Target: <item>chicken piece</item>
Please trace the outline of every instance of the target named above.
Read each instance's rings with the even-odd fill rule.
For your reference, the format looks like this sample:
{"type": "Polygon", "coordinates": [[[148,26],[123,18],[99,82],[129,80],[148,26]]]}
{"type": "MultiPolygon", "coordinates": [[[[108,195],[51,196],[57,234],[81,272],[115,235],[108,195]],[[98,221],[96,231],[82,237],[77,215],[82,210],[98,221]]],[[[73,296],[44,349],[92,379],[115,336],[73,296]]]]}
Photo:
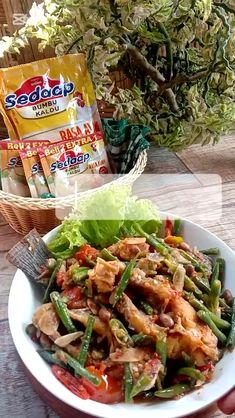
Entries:
{"type": "Polygon", "coordinates": [[[168,307],[173,313],[176,324],[174,328],[170,330],[167,341],[168,345],[168,356],[171,358],[181,358],[183,351],[187,352],[193,359],[197,365],[205,364],[205,362],[209,359],[216,362],[218,359],[217,337],[212,332],[210,328],[199,319],[194,308],[189,303],[181,297],[176,295],[170,302],[168,307]]]}
{"type": "Polygon", "coordinates": [[[203,364],[206,360],[208,358],[214,361],[218,359],[217,339],[208,326],[202,323],[198,317],[194,308],[172,288],[170,282],[163,276],[155,276],[155,278],[141,278],[136,275],[132,275],[130,282],[130,284],[135,290],[139,290],[147,299],[154,301],[160,305],[163,312],[167,306],[167,311],[173,313],[173,318],[176,323],[175,327],[169,331],[168,340],[168,354],[170,358],[182,358],[182,351],[184,351],[191,355],[197,364],[203,364]]]}
{"type": "Polygon", "coordinates": [[[57,315],[52,303],[47,303],[38,307],[33,316],[32,321],[35,327],[54,340],[55,339],[59,337],[60,335],[57,330],[58,330],[60,320],[59,319],[58,315],[57,315]]]}
{"type": "Polygon", "coordinates": [[[121,299],[116,306],[118,312],[122,314],[131,327],[133,327],[137,333],[143,332],[144,334],[153,336],[157,336],[162,329],[164,329],[152,322],[150,318],[136,307],[128,296],[124,294],[121,299]]]}
{"type": "Polygon", "coordinates": [[[110,247],[109,246],[109,251],[120,258],[121,258],[128,261],[132,259],[138,254],[143,257],[146,256],[149,251],[149,244],[146,243],[146,238],[142,237],[133,237],[129,238],[126,238],[122,240],[110,247]]]}
{"type": "Polygon", "coordinates": [[[175,295],[176,291],[172,288],[168,279],[161,275],[157,275],[153,278],[146,277],[142,277],[132,274],[130,282],[130,286],[134,289],[138,291],[148,299],[157,303],[157,304],[161,304],[162,310],[166,307],[171,298],[175,295]]]}
{"type": "Polygon", "coordinates": [[[91,272],[89,274],[90,279],[94,282],[97,287],[98,292],[103,293],[112,292],[115,281],[115,278],[118,274],[123,272],[125,268],[125,265],[118,260],[110,261],[106,261],[98,257],[97,262],[95,266],[91,272]]]}

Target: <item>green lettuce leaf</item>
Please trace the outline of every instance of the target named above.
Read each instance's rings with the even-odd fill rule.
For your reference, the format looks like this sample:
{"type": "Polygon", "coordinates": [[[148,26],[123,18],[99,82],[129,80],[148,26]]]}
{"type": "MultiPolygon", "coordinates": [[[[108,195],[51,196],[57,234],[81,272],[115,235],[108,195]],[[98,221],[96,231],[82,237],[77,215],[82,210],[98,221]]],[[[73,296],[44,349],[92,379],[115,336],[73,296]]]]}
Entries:
{"type": "Polygon", "coordinates": [[[61,228],[57,236],[49,243],[48,247],[53,254],[58,258],[66,259],[70,257],[74,254],[76,248],[86,243],[86,239],[82,235],[80,231],[81,222],[79,220],[71,219],[66,219],[63,223],[61,228]]]}
{"type": "Polygon", "coordinates": [[[139,199],[131,194],[131,187],[124,185],[115,185],[94,193],[78,204],[71,214],[68,219],[63,222],[62,227],[55,239],[49,244],[49,249],[58,257],[63,258],[67,258],[73,255],[77,248],[87,242],[92,246],[104,248],[114,243],[114,236],[121,237],[121,228],[125,228],[130,235],[134,235],[133,222],[137,223],[148,233],[158,232],[157,231],[161,223],[159,216],[158,210],[150,200],[143,199],[139,199]]]}
{"type": "Polygon", "coordinates": [[[133,221],[141,226],[144,231],[150,234],[157,232],[161,223],[160,217],[159,216],[159,212],[157,208],[150,200],[144,199],[139,199],[135,196],[131,196],[128,201],[126,212],[126,216],[123,225],[127,231],[129,231],[130,235],[135,233],[132,228],[133,221]]]}
{"type": "Polygon", "coordinates": [[[126,211],[126,205],[131,193],[131,189],[130,186],[112,186],[97,192],[88,197],[77,209],[72,216],[77,216],[81,221],[80,232],[87,240],[92,245],[101,247],[105,247],[113,243],[113,237],[119,235],[120,228],[124,222],[126,211]]]}

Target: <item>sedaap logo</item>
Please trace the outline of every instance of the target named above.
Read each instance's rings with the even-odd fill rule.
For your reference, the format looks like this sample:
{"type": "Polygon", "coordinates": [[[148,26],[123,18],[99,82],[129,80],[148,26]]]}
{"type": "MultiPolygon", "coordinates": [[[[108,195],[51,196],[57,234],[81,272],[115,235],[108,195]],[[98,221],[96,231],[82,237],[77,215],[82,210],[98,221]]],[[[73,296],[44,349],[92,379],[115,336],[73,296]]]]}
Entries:
{"type": "Polygon", "coordinates": [[[32,168],[31,166],[31,171],[33,175],[34,175],[38,173],[43,171],[42,166],[40,162],[33,164],[32,168]]]}
{"type": "Polygon", "coordinates": [[[20,158],[21,157],[13,157],[9,159],[8,163],[8,167],[12,168],[17,167],[21,167],[23,166],[22,161],[20,158]]]}
{"type": "Polygon", "coordinates": [[[51,173],[55,172],[57,170],[64,170],[68,168],[76,166],[80,164],[86,163],[89,159],[89,153],[80,153],[76,154],[73,150],[68,152],[64,152],[58,160],[52,163],[50,169],[51,173]]]}
{"type": "Polygon", "coordinates": [[[37,76],[27,80],[22,84],[20,88],[13,93],[9,94],[5,97],[5,105],[7,110],[15,108],[20,108],[33,105],[38,104],[42,102],[68,96],[74,91],[75,85],[72,81],[64,82],[58,79],[51,79],[46,76],[37,76]]]}

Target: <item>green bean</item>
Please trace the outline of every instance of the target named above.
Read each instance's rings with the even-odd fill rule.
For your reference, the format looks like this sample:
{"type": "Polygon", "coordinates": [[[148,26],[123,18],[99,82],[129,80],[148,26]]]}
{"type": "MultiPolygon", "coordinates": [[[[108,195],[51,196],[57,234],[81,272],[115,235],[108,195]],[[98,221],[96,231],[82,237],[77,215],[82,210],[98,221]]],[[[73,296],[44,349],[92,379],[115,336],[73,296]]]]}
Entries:
{"type": "Polygon", "coordinates": [[[215,324],[211,318],[208,312],[202,311],[204,310],[199,310],[197,313],[198,317],[204,322],[208,324],[212,331],[217,337],[222,344],[225,344],[227,338],[226,337],[219,329],[215,324]]]}
{"type": "Polygon", "coordinates": [[[90,257],[86,257],[86,262],[90,268],[93,268],[96,264],[90,257]]]}
{"type": "Polygon", "coordinates": [[[214,248],[203,249],[205,250],[201,250],[199,251],[205,255],[219,255],[220,253],[220,249],[217,247],[212,247],[214,248]]]}
{"type": "Polygon", "coordinates": [[[193,379],[203,381],[201,382],[205,381],[205,376],[197,369],[193,367],[183,367],[181,368],[180,368],[177,374],[180,375],[185,375],[192,378],[193,379]]]}
{"type": "Polygon", "coordinates": [[[176,235],[176,236],[180,234],[181,232],[182,225],[183,223],[181,219],[175,219],[174,224],[174,235],[176,235]]]}
{"type": "Polygon", "coordinates": [[[88,272],[90,269],[86,267],[76,267],[71,270],[71,277],[74,283],[77,284],[84,284],[85,278],[86,280],[88,276],[88,272]]]}
{"type": "Polygon", "coordinates": [[[216,260],[215,264],[212,271],[211,283],[211,287],[214,281],[219,279],[219,274],[220,266],[218,261],[216,260]]]}
{"type": "Polygon", "coordinates": [[[164,255],[167,255],[169,252],[169,248],[172,248],[163,243],[165,242],[163,241],[161,242],[155,237],[146,233],[145,232],[137,223],[133,225],[135,229],[140,235],[141,236],[145,237],[147,242],[160,253],[164,255]]]}
{"type": "Polygon", "coordinates": [[[154,343],[154,340],[152,336],[146,335],[142,333],[138,333],[140,334],[135,334],[131,337],[135,345],[140,346],[146,346],[154,343]]]}
{"type": "Polygon", "coordinates": [[[125,401],[126,403],[130,403],[132,402],[131,391],[132,393],[133,383],[133,377],[131,371],[130,365],[129,363],[125,363],[125,381],[124,379],[125,385],[125,401]]]}
{"type": "Polygon", "coordinates": [[[156,342],[156,351],[159,356],[160,356],[162,364],[165,366],[166,365],[167,355],[167,348],[166,335],[162,333],[162,334],[159,335],[156,342]]]}
{"type": "Polygon", "coordinates": [[[43,299],[43,303],[47,303],[50,299],[50,294],[54,285],[56,278],[57,274],[59,271],[63,262],[63,260],[59,259],[56,262],[55,268],[54,269],[50,278],[46,289],[44,295],[43,299]]]}
{"type": "Polygon", "coordinates": [[[212,313],[216,314],[218,313],[219,303],[219,299],[221,291],[221,282],[218,280],[214,280],[211,285],[211,290],[209,296],[209,306],[208,306],[212,313]]]}
{"type": "Polygon", "coordinates": [[[63,350],[59,350],[56,354],[57,358],[58,358],[63,361],[67,364],[72,368],[74,369],[75,375],[78,375],[86,378],[94,384],[94,385],[99,386],[101,382],[101,379],[93,374],[88,370],[81,365],[78,360],[77,360],[64,351],[63,350]]]}
{"type": "Polygon", "coordinates": [[[69,314],[66,304],[63,301],[59,293],[55,291],[50,294],[51,300],[54,306],[57,313],[68,332],[71,333],[76,332],[77,330],[70,317],[69,314]]]}
{"type": "Polygon", "coordinates": [[[120,229],[121,235],[123,237],[129,237],[130,235],[130,231],[125,227],[127,226],[122,225],[120,229]]]}
{"type": "Polygon", "coordinates": [[[153,379],[152,375],[146,375],[142,374],[133,386],[131,391],[131,395],[130,395],[132,398],[139,394],[140,393],[148,389],[151,384],[151,383],[153,380],[153,379]]]}
{"type": "MultiPolygon", "coordinates": [[[[184,277],[184,289],[190,292],[196,293],[194,294],[199,297],[202,295],[202,291],[198,288],[191,278],[189,278],[186,274],[184,277]]],[[[165,260],[164,258],[164,262],[167,266],[172,274],[174,274],[177,268],[178,264],[171,261],[166,258],[165,260]]]]}
{"type": "Polygon", "coordinates": [[[90,277],[88,277],[85,281],[85,289],[83,291],[87,297],[92,298],[93,296],[93,291],[92,282],[90,277]]]}
{"type": "Polygon", "coordinates": [[[116,339],[119,344],[123,346],[133,346],[133,341],[128,332],[120,320],[114,318],[109,321],[109,325],[112,333],[116,339]]]}
{"type": "Polygon", "coordinates": [[[151,305],[144,301],[141,301],[140,304],[141,309],[148,315],[152,315],[153,313],[153,309],[151,305]]]}
{"type": "Polygon", "coordinates": [[[172,386],[155,392],[155,396],[162,398],[169,399],[174,398],[187,392],[191,390],[190,385],[184,384],[177,384],[172,386]]]}
{"type": "Polygon", "coordinates": [[[196,285],[189,277],[185,275],[184,282],[184,286],[185,290],[193,292],[196,296],[200,297],[202,294],[202,292],[196,285]]]}
{"type": "Polygon", "coordinates": [[[219,264],[219,280],[221,281],[222,287],[224,283],[225,264],[225,260],[222,258],[218,258],[217,261],[219,264]]]}
{"type": "Polygon", "coordinates": [[[194,278],[192,279],[199,289],[206,293],[209,293],[210,291],[210,287],[208,279],[203,277],[199,277],[195,276],[196,277],[192,277],[194,278]]]}
{"type": "Polygon", "coordinates": [[[130,280],[132,272],[136,264],[136,260],[135,258],[129,262],[123,274],[122,275],[119,285],[117,289],[114,297],[114,301],[113,306],[115,306],[122,296],[130,280]]]}
{"type": "Polygon", "coordinates": [[[230,327],[230,323],[220,318],[209,310],[202,302],[192,296],[187,296],[187,299],[192,306],[197,310],[202,310],[208,313],[210,316],[212,320],[218,328],[225,329],[231,328],[230,327]]]}
{"type": "Polygon", "coordinates": [[[118,259],[118,258],[111,253],[108,249],[105,248],[101,250],[100,255],[101,258],[107,261],[114,261],[118,259]]]}
{"type": "Polygon", "coordinates": [[[179,250],[184,257],[188,259],[194,267],[196,267],[199,271],[204,272],[208,270],[207,266],[204,264],[195,259],[194,257],[185,251],[181,249],[179,249],[179,250]]]}
{"type": "Polygon", "coordinates": [[[89,315],[87,324],[85,332],[80,349],[79,353],[78,358],[79,363],[83,366],[85,366],[88,354],[88,351],[91,339],[95,318],[91,315],[89,315]]]}
{"type": "Polygon", "coordinates": [[[67,368],[66,364],[59,359],[55,357],[55,352],[49,350],[41,349],[36,351],[38,352],[38,353],[47,363],[51,364],[55,364],[65,368],[67,368]]]}
{"type": "Polygon", "coordinates": [[[235,346],[235,297],[233,300],[232,312],[231,325],[231,329],[226,343],[226,347],[230,348],[229,349],[229,350],[233,350],[235,346]]]}

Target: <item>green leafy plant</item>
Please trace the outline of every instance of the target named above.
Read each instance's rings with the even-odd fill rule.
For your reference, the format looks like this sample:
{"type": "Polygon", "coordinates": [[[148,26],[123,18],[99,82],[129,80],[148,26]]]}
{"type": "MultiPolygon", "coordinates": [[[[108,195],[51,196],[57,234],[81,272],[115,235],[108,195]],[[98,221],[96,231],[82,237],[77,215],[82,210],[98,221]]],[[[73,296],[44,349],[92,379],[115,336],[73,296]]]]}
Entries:
{"type": "Polygon", "coordinates": [[[181,149],[195,143],[216,143],[222,134],[228,132],[233,126],[235,119],[235,8],[233,0],[216,1],[208,0],[125,0],[46,0],[41,5],[34,4],[30,12],[30,16],[25,26],[12,37],[3,37],[0,43],[0,52],[8,51],[16,53],[27,44],[29,38],[39,38],[39,47],[41,51],[47,46],[54,47],[57,55],[81,51],[86,53],[89,67],[95,84],[98,99],[104,100],[115,107],[115,118],[127,118],[131,121],[148,125],[152,132],[152,138],[160,144],[174,150],[181,149]],[[132,84],[129,89],[116,89],[112,80],[112,71],[116,69],[120,70],[131,80],[132,84]]]}

